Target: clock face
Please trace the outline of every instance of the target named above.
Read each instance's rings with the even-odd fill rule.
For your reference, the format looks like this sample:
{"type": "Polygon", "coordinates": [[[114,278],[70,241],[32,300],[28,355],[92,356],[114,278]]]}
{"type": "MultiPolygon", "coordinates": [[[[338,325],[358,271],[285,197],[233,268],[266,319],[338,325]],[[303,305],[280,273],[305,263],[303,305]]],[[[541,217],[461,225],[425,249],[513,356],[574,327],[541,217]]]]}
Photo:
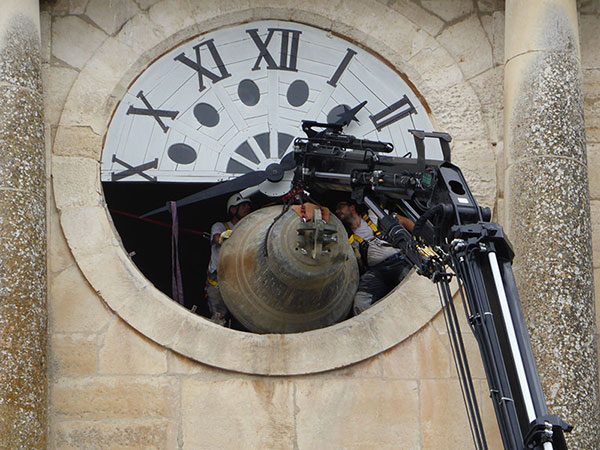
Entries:
{"type": "MultiPolygon", "coordinates": [[[[409,129],[433,130],[428,114],[415,93],[394,70],[368,52],[358,46],[317,28],[284,21],[261,21],[211,32],[184,43],[161,57],[147,68],[132,85],[116,110],[107,134],[102,158],[101,179],[106,182],[146,181],[151,182],[216,182],[264,168],[292,150],[294,138],[303,136],[300,126],[303,119],[332,123],[341,120],[341,114],[367,101],[343,132],[359,137],[393,143],[396,156],[417,155],[409,129]]],[[[426,158],[442,159],[438,143],[427,149],[426,158]]]]}

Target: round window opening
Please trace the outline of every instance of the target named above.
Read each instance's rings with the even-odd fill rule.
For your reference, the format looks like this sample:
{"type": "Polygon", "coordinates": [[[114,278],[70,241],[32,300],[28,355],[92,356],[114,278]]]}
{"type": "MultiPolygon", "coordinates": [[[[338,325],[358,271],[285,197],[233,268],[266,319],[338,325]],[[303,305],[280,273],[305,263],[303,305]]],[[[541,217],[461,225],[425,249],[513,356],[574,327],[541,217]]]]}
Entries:
{"type": "MultiPolygon", "coordinates": [[[[155,60],[136,78],[117,107],[106,134],[101,163],[101,179],[110,214],[124,246],[136,266],[156,288],[196,314],[236,330],[257,333],[297,333],[339,325],[355,316],[353,304],[360,273],[356,253],[347,238],[354,232],[344,208],[351,208],[374,234],[378,225],[368,220],[368,210],[352,203],[350,183],[343,178],[303,185],[291,183],[298,180],[296,138],[306,138],[305,121],[336,125],[329,129],[355,138],[393,144],[392,156],[417,158],[412,129],[433,130],[427,109],[412,86],[389,65],[361,47],[326,31],[302,24],[279,21],[260,21],[217,30],[191,39],[155,60]],[[223,301],[214,300],[215,287],[223,301]]],[[[409,275],[402,283],[406,291],[373,306],[374,311],[383,303],[423,295],[422,284],[409,275]]],[[[426,147],[426,159],[443,159],[439,143],[426,147]]],[[[392,202],[383,206],[406,216],[400,205],[392,202]]],[[[356,318],[362,322],[377,313],[370,310],[356,318]]],[[[316,164],[315,169],[333,172],[326,162],[316,164]]],[[[377,151],[362,151],[366,158],[377,158],[377,151]]],[[[321,132],[328,128],[317,126],[311,129],[321,132]]]]}

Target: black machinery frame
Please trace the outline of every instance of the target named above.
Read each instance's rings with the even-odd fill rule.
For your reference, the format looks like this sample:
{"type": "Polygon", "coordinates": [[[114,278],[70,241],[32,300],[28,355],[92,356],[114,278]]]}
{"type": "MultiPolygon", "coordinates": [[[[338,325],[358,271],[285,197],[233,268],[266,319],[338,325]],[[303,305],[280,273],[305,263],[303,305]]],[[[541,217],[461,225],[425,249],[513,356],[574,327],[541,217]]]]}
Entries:
{"type": "Polygon", "coordinates": [[[341,126],[307,121],[302,125],[307,137],[295,140],[296,183],[333,190],[351,190],[353,200],[366,205],[376,215],[389,243],[404,250],[420,274],[428,277],[437,284],[468,415],[476,448],[485,449],[487,445],[457,316],[451,296],[450,279],[457,278],[468,321],[478,343],[501,436],[505,449],[566,449],[564,432],[573,429],[559,418],[548,413],[512,270],[513,253],[500,225],[490,222],[490,210],[478,206],[459,168],[450,162],[450,135],[412,130],[418,158],[401,158],[384,155],[394,150],[390,143],[358,139],[341,133],[341,126]],[[412,235],[400,225],[396,217],[384,210],[398,205],[403,213],[416,222],[412,235]],[[439,139],[443,161],[425,159],[425,138],[439,139]]]}

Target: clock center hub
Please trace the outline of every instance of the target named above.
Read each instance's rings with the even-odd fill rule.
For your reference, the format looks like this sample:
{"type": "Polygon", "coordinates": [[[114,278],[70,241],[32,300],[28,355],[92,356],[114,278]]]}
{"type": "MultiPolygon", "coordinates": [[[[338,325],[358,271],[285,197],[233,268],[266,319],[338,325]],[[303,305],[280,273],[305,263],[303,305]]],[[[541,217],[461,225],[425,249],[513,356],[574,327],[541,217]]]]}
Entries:
{"type": "Polygon", "coordinates": [[[273,163],[268,166],[267,166],[265,170],[266,174],[268,180],[272,182],[278,182],[282,180],[284,175],[284,171],[280,164],[276,163],[273,163]]]}

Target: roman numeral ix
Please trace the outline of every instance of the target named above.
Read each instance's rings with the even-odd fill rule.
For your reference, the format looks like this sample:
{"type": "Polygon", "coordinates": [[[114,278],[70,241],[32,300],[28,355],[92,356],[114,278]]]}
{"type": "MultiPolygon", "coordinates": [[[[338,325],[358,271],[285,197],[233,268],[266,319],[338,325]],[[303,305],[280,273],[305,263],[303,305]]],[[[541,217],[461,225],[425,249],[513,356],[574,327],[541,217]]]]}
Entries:
{"type": "Polygon", "coordinates": [[[268,32],[264,43],[258,34],[258,29],[250,29],[246,31],[251,37],[259,52],[257,59],[252,69],[254,71],[259,69],[263,58],[267,64],[267,69],[271,69],[293,71],[297,71],[297,59],[299,44],[299,38],[302,31],[288,29],[276,28],[267,28],[268,32]],[[275,32],[281,32],[281,43],[279,65],[275,60],[272,54],[269,52],[268,47],[275,32]]]}
{"type": "Polygon", "coordinates": [[[143,102],[147,109],[137,108],[130,105],[126,113],[128,115],[130,114],[152,116],[158,123],[162,129],[165,134],[168,131],[169,127],[165,125],[161,118],[164,117],[171,118],[173,121],[179,112],[177,111],[162,110],[154,109],[150,104],[144,95],[142,90],[136,96],[143,102]]]}
{"type": "Polygon", "coordinates": [[[199,43],[193,47],[196,57],[196,61],[193,61],[182,53],[176,56],[174,60],[179,61],[197,72],[199,83],[199,91],[201,92],[205,89],[204,80],[205,76],[211,80],[213,84],[231,76],[221,58],[212,39],[199,43]],[[205,45],[208,49],[217,67],[219,74],[213,72],[201,65],[201,57],[200,48],[205,45]]]}

